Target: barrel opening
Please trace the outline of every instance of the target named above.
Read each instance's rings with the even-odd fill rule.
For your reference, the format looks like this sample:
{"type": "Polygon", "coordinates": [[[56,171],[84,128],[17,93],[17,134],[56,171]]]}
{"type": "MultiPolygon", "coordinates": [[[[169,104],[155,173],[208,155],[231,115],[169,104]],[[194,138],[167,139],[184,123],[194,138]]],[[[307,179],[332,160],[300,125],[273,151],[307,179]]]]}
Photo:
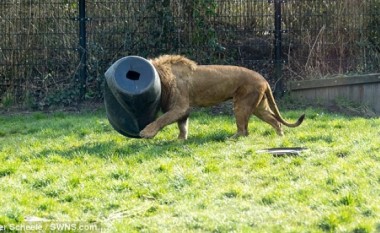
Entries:
{"type": "Polygon", "coordinates": [[[126,78],[131,80],[135,81],[139,80],[140,76],[140,73],[135,71],[128,71],[126,75],[126,78]]]}

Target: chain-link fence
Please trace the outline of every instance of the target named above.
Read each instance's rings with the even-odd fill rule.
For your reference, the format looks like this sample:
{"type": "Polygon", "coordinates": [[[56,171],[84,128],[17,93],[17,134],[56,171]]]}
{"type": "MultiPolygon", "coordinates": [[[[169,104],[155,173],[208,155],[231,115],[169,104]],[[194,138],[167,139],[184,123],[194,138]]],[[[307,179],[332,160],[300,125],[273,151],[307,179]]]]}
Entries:
{"type": "Polygon", "coordinates": [[[186,55],[202,64],[212,63],[241,65],[259,71],[274,85],[281,81],[293,79],[315,79],[337,74],[378,72],[380,68],[380,0],[334,0],[329,1],[311,0],[246,0],[242,1],[226,0],[135,0],[131,1],[119,0],[98,0],[94,1],[76,0],[1,0],[0,5],[0,106],[7,107],[17,104],[25,107],[39,109],[58,104],[70,105],[84,99],[100,100],[102,96],[103,75],[108,66],[121,57],[134,54],[146,57],[152,57],[166,53],[186,55]]]}

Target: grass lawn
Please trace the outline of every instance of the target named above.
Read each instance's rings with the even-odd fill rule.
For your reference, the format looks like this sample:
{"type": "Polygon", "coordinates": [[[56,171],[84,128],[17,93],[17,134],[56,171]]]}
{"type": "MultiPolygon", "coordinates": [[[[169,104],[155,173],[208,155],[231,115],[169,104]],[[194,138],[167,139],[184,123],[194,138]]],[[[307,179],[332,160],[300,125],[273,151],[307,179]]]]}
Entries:
{"type": "MultiPolygon", "coordinates": [[[[171,125],[160,132],[154,140],[127,139],[111,128],[103,110],[79,113],[38,113],[0,116],[0,227],[10,230],[10,226],[24,223],[33,218],[52,221],[79,221],[99,224],[105,232],[380,232],[380,118],[368,119],[331,114],[315,109],[306,109],[306,121],[298,128],[285,128],[285,137],[278,137],[270,126],[252,117],[250,123],[250,136],[236,140],[229,139],[235,132],[234,119],[227,115],[212,115],[204,110],[195,112],[190,119],[189,139],[185,141],[176,141],[177,131],[176,125],[171,125]],[[310,149],[297,156],[277,156],[257,153],[258,150],[273,147],[306,147],[310,149]]],[[[283,111],[284,118],[295,121],[301,113],[300,111],[283,111]]]]}

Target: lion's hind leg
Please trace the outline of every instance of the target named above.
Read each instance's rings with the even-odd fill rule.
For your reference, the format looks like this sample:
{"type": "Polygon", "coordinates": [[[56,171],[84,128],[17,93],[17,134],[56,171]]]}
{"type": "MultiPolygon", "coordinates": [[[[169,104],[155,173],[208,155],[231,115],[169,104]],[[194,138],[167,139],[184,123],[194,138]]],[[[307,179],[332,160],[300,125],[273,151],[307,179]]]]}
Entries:
{"type": "Polygon", "coordinates": [[[237,133],[232,137],[236,138],[242,136],[248,136],[248,125],[249,119],[252,114],[254,110],[258,105],[263,97],[263,93],[257,92],[253,92],[243,96],[239,96],[235,98],[234,99],[234,109],[237,127],[237,133]]]}
{"type": "Polygon", "coordinates": [[[283,136],[284,134],[282,128],[282,124],[276,119],[274,114],[270,109],[266,98],[264,98],[259,105],[257,109],[253,110],[255,111],[252,113],[265,122],[271,125],[276,131],[276,132],[279,136],[283,136]]]}

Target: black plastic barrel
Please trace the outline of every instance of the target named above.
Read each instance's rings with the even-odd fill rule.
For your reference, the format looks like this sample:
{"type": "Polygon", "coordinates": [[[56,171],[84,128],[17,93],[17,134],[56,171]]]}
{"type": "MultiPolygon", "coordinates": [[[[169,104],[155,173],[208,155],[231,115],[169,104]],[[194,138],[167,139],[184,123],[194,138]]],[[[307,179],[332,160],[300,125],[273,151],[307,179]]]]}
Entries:
{"type": "Polygon", "coordinates": [[[139,56],[129,56],[120,59],[113,64],[105,73],[106,82],[105,83],[105,92],[104,99],[108,120],[115,130],[123,135],[128,137],[139,138],[139,132],[147,125],[156,119],[159,107],[161,92],[161,88],[159,76],[151,62],[139,56]]]}

